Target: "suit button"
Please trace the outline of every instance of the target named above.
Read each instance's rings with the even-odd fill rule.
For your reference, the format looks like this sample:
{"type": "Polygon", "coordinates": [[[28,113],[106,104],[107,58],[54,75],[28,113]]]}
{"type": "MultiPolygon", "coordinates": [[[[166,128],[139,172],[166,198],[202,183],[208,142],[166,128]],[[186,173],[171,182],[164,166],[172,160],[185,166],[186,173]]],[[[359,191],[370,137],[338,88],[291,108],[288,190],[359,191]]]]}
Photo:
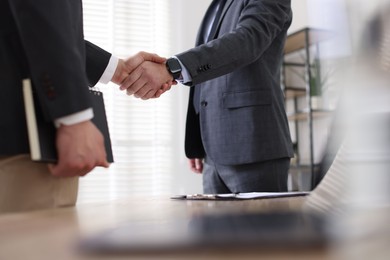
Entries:
{"type": "Polygon", "coordinates": [[[56,96],[56,94],[54,90],[52,89],[50,89],[46,91],[46,94],[49,99],[54,99],[56,96]]]}
{"type": "Polygon", "coordinates": [[[209,104],[205,101],[202,101],[201,104],[202,107],[205,107],[209,104]]]}

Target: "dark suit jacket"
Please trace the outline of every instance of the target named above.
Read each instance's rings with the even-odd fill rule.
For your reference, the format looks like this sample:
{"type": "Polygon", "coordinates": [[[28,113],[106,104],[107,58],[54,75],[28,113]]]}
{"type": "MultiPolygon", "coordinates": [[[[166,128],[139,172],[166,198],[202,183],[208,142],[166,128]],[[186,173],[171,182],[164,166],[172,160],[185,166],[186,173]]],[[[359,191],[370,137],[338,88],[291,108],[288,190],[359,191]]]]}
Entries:
{"type": "Polygon", "coordinates": [[[280,84],[280,71],[286,34],[292,20],[292,14],[289,0],[227,0],[214,40],[182,53],[177,56],[186,67],[192,77],[192,84],[201,85],[201,93],[200,98],[201,104],[199,116],[196,114],[192,105],[193,93],[193,88],[191,89],[187,115],[185,149],[188,158],[203,158],[206,152],[215,163],[230,165],[242,164],[293,156],[293,151],[284,104],[284,99],[280,84]]]}
{"type": "Polygon", "coordinates": [[[28,77],[32,79],[37,95],[42,106],[43,114],[48,121],[83,110],[91,106],[91,102],[88,92],[88,85],[93,85],[98,81],[108,63],[111,55],[94,45],[83,40],[82,7],[81,1],[49,0],[0,0],[0,87],[1,91],[0,100],[0,155],[10,155],[29,152],[22,92],[22,79],[28,77]]]}

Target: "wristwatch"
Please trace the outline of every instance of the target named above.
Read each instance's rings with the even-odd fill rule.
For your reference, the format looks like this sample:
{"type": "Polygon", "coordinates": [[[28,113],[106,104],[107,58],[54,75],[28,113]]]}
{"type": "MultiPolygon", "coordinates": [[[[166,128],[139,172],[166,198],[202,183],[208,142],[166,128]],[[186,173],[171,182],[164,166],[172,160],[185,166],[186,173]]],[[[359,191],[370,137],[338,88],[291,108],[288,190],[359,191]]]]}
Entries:
{"type": "Polygon", "coordinates": [[[179,61],[175,58],[169,58],[166,62],[166,67],[168,71],[173,77],[174,80],[176,80],[180,78],[182,70],[182,68],[179,61]]]}

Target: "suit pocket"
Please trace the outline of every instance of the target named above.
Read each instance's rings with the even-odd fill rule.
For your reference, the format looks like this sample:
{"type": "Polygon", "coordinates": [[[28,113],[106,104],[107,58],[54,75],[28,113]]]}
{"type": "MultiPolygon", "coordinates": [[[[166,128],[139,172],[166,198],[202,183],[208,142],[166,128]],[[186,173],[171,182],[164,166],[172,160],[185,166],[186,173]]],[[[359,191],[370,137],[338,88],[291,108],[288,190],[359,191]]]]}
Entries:
{"type": "Polygon", "coordinates": [[[223,93],[223,108],[233,109],[236,108],[252,106],[270,105],[272,101],[271,96],[271,91],[269,90],[257,90],[255,91],[236,92],[232,93],[223,93]]]}

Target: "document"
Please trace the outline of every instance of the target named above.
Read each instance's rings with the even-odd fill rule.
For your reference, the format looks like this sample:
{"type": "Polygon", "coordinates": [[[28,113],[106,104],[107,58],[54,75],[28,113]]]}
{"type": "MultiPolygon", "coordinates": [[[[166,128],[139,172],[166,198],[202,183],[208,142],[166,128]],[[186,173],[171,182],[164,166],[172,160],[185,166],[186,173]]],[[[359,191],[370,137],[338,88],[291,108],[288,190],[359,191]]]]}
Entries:
{"type": "Polygon", "coordinates": [[[292,192],[257,192],[241,193],[219,194],[197,194],[183,195],[179,195],[171,197],[171,199],[192,200],[239,200],[258,199],[273,198],[290,197],[305,196],[309,194],[309,192],[303,191],[296,191],[292,192]]]}

